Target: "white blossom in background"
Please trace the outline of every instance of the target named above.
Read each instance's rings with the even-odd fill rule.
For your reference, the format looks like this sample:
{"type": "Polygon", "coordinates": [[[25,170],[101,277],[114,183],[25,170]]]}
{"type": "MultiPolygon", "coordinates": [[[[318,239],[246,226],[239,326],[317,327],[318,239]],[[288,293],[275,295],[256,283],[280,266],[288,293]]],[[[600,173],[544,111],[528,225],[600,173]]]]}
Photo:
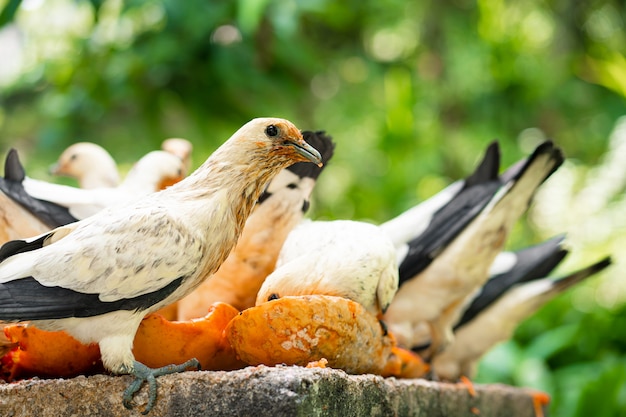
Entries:
{"type": "Polygon", "coordinates": [[[0,57],[3,57],[0,60],[0,86],[7,86],[14,82],[21,73],[24,65],[24,54],[22,48],[22,41],[20,32],[15,25],[8,25],[0,30],[0,57]]]}

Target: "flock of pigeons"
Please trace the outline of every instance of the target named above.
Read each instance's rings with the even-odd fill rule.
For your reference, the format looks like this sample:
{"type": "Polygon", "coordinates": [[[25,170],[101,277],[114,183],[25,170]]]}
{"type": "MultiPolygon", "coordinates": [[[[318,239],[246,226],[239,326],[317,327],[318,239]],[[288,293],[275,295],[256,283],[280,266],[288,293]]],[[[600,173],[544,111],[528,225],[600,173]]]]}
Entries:
{"type": "Polygon", "coordinates": [[[399,346],[416,351],[430,363],[434,378],[449,380],[472,375],[478,359],[497,343],[510,337],[517,325],[557,294],[610,265],[610,257],[558,279],[547,278],[567,254],[563,235],[517,252],[503,251],[508,235],[518,218],[526,211],[537,188],[564,162],[562,151],[551,142],[541,143],[530,156],[500,173],[499,144],[491,143],[474,172],[427,200],[381,225],[349,220],[313,221],[304,219],[315,182],[334,153],[335,145],[324,132],[302,132],[285,119],[259,118],[244,125],[189,176],[191,144],[179,139],[165,141],[162,150],[146,154],[120,183],[114,160],[98,145],[82,143],[71,146],[61,156],[53,171],[78,179],[80,189],[27,178],[14,150],[7,155],[4,178],[0,178],[0,190],[6,197],[1,204],[13,204],[41,225],[37,235],[19,229],[19,221],[7,226],[10,240],[0,247],[0,321],[27,321],[43,329],[64,330],[83,343],[99,343],[104,367],[114,373],[128,373],[136,378],[124,393],[123,404],[130,409],[133,396],[146,381],[151,387],[147,413],[156,402],[156,376],[200,366],[197,361],[153,370],[134,360],[131,346],[140,321],[149,313],[158,311],[180,320],[202,317],[213,302],[227,302],[240,310],[287,296],[319,294],[344,297],[357,302],[379,319],[384,329],[394,335],[399,346]]]}

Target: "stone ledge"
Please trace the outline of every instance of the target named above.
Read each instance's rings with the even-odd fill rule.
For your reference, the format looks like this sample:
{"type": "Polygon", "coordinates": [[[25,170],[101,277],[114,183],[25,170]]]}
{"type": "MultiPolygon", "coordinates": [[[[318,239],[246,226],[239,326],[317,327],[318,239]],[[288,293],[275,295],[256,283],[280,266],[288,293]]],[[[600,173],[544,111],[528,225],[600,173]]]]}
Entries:
{"type": "MultiPolygon", "coordinates": [[[[341,370],[284,366],[275,367],[257,366],[229,372],[201,371],[158,377],[159,396],[155,407],[148,416],[252,416],[256,417],[333,416],[384,416],[449,417],[478,415],[482,417],[494,416],[535,417],[531,391],[502,385],[475,385],[476,396],[472,397],[465,385],[432,382],[420,379],[406,380],[368,375],[349,375],[341,370]]],[[[33,379],[11,384],[0,384],[0,415],[4,417],[31,416],[47,417],[68,416],[139,416],[147,399],[145,385],[135,399],[140,405],[130,412],[121,405],[122,393],[132,379],[128,376],[115,377],[103,375],[96,376],[49,380],[33,379]]]]}

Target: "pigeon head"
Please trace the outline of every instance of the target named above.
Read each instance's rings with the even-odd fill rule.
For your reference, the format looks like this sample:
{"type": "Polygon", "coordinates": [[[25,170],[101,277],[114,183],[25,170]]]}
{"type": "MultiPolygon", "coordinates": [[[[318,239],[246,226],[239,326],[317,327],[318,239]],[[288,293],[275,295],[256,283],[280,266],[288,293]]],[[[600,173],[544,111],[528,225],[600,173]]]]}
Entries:
{"type": "Polygon", "coordinates": [[[103,148],[95,143],[85,142],[78,142],[67,148],[59,157],[58,161],[49,168],[50,173],[53,175],[65,176],[79,180],[82,188],[115,187],[119,182],[119,178],[117,170],[117,166],[111,155],[103,148]]]}
{"type": "Polygon", "coordinates": [[[252,120],[245,125],[233,136],[238,138],[238,146],[245,152],[260,158],[272,160],[281,165],[287,166],[297,162],[312,162],[321,166],[322,162],[320,153],[305,141],[299,129],[288,120],[277,118],[258,118],[252,120]]]}

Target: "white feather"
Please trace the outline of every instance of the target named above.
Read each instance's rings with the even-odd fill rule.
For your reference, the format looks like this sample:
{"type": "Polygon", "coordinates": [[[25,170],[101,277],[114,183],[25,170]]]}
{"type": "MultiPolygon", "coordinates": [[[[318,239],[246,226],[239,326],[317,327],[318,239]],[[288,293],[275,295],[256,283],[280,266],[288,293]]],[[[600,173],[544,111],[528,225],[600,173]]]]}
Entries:
{"type": "MultiPolygon", "coordinates": [[[[423,233],[427,228],[430,223],[435,212],[449,202],[460,191],[464,184],[464,181],[456,181],[434,196],[404,212],[400,215],[380,225],[380,228],[389,236],[396,247],[400,247],[415,237],[423,233]]],[[[398,258],[401,259],[400,253],[398,258]]]]}
{"type": "Polygon", "coordinates": [[[257,304],[267,301],[272,293],[279,296],[319,294],[341,296],[358,302],[375,315],[387,307],[396,292],[398,284],[398,271],[394,246],[386,235],[376,226],[368,223],[344,220],[335,221],[304,221],[290,233],[280,253],[275,271],[267,277],[257,296],[257,304]]]}
{"type": "Polygon", "coordinates": [[[83,219],[90,216],[107,207],[128,202],[140,196],[157,191],[160,183],[169,178],[181,178],[183,170],[183,162],[176,156],[164,151],[154,151],[147,154],[138,161],[128,174],[122,183],[117,187],[85,189],[50,183],[26,177],[23,182],[24,188],[28,194],[35,198],[52,202],[68,208],[71,214],[78,219],[83,219]]]}

